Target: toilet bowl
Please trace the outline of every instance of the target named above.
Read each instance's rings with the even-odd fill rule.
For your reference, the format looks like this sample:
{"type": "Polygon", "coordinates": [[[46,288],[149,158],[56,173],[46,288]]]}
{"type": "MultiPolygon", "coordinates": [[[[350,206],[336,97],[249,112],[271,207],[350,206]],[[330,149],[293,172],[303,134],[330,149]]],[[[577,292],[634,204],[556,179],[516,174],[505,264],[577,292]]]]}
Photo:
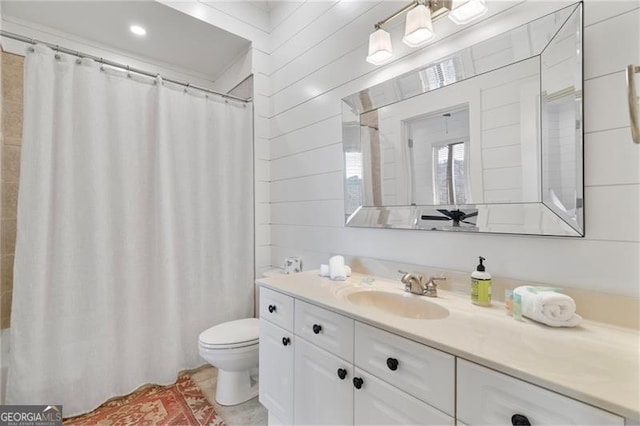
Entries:
{"type": "Polygon", "coordinates": [[[246,401],[258,395],[258,352],[259,320],[254,318],[248,318],[228,322],[212,327],[202,332],[199,337],[199,353],[204,360],[218,369],[218,373],[216,393],[216,401],[222,405],[235,405],[246,401]]]}

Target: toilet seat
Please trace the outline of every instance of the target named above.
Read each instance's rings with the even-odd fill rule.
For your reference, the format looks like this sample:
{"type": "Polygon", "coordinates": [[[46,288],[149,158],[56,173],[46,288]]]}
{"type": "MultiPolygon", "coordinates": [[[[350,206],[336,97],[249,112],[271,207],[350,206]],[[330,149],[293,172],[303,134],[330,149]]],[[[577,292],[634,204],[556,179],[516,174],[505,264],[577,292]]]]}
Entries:
{"type": "Polygon", "coordinates": [[[258,344],[259,328],[259,320],[255,318],[247,318],[228,322],[214,326],[202,332],[199,337],[199,345],[204,348],[211,349],[229,349],[246,347],[258,344]]]}

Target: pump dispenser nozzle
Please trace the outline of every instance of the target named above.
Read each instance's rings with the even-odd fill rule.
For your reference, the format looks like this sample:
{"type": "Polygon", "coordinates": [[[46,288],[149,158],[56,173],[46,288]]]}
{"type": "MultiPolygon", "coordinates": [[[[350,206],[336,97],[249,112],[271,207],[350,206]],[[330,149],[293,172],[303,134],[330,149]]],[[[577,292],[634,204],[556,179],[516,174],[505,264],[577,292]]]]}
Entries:
{"type": "Polygon", "coordinates": [[[483,265],[483,261],[487,259],[483,258],[485,257],[479,256],[479,262],[480,262],[478,266],[477,267],[477,271],[484,272],[485,270],[485,266],[483,265]]]}

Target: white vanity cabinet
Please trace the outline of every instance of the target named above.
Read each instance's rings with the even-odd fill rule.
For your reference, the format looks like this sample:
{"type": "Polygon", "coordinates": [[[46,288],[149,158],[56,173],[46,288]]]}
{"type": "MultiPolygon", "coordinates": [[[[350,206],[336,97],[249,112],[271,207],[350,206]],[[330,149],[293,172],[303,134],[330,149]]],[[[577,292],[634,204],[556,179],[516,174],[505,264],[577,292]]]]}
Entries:
{"type": "Polygon", "coordinates": [[[381,424],[388,425],[420,424],[425,425],[453,425],[454,387],[454,357],[401,337],[357,322],[352,319],[312,304],[294,298],[291,305],[286,296],[263,287],[261,291],[260,378],[260,401],[269,411],[270,424],[276,422],[284,424],[365,425],[381,424]]]}
{"type": "Polygon", "coordinates": [[[624,418],[512,377],[462,359],[457,358],[457,418],[469,426],[493,424],[536,425],[624,425],[624,418]]]}
{"type": "Polygon", "coordinates": [[[260,313],[260,401],[269,411],[269,424],[388,425],[418,424],[423,425],[476,425],[499,424],[544,425],[624,425],[626,420],[622,417],[403,337],[369,325],[308,302],[262,287],[260,313]]]}

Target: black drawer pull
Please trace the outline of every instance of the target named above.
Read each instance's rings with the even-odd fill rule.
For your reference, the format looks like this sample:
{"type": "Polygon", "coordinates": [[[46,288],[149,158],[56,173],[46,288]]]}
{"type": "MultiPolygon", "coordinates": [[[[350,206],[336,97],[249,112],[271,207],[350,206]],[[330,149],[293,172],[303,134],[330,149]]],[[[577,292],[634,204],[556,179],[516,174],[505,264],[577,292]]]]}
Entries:
{"type": "Polygon", "coordinates": [[[514,414],[511,418],[511,422],[513,426],[531,426],[531,424],[526,416],[519,414],[514,414]]]}
{"type": "Polygon", "coordinates": [[[290,344],[290,338],[288,337],[283,337],[282,340],[283,345],[286,346],[290,344]]]}
{"type": "Polygon", "coordinates": [[[314,324],[312,328],[314,333],[315,334],[319,334],[322,329],[322,326],[318,324],[314,324]]]}
{"type": "Polygon", "coordinates": [[[337,374],[340,379],[343,380],[346,378],[347,374],[347,370],[342,368],[340,368],[337,370],[337,374]]]}
{"type": "Polygon", "coordinates": [[[399,363],[397,359],[389,357],[388,359],[387,357],[386,363],[389,369],[393,371],[396,371],[398,367],[399,363]]]}
{"type": "Polygon", "coordinates": [[[363,384],[363,379],[359,377],[354,377],[353,379],[353,383],[356,389],[361,389],[361,388],[363,384]]]}
{"type": "Polygon", "coordinates": [[[276,306],[274,305],[269,305],[268,307],[268,311],[271,313],[275,312],[276,310],[276,306]]]}

